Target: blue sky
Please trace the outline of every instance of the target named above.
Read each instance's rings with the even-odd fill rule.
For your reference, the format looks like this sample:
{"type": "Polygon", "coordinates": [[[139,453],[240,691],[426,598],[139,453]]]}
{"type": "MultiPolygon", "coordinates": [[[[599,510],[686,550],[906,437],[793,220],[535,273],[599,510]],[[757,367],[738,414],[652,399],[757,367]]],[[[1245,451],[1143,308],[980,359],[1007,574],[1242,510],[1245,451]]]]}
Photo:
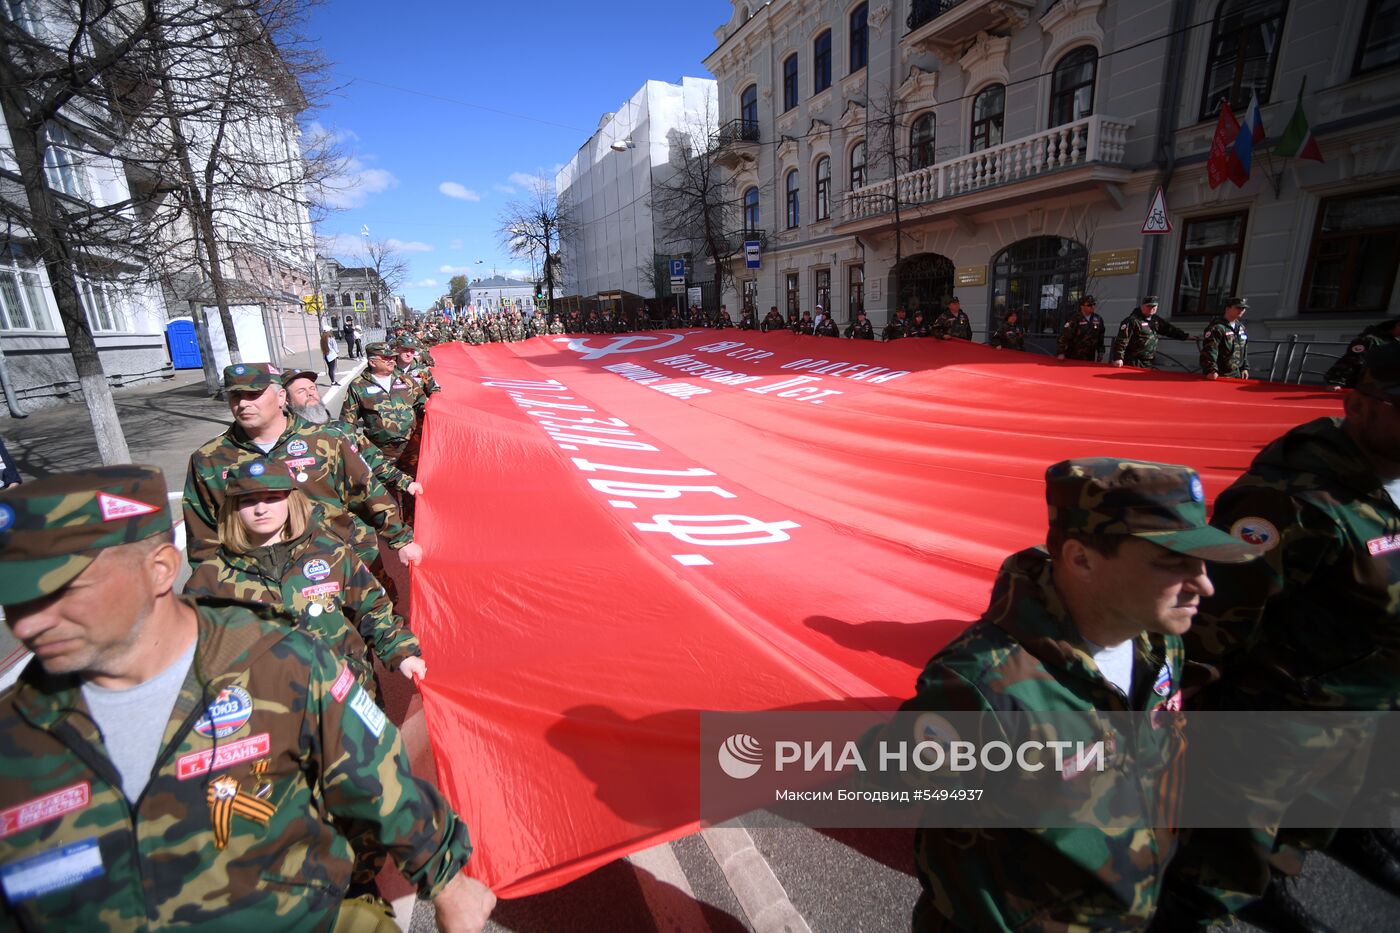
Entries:
{"type": "Polygon", "coordinates": [[[411,264],[410,284],[403,291],[411,307],[422,310],[443,293],[452,274],[478,275],[528,269],[528,262],[508,257],[497,238],[498,215],[525,176],[541,173],[551,179],[593,132],[602,113],[616,109],[648,78],[676,82],[683,76],[709,77],[700,61],[715,48],[714,31],[733,14],[728,0],[698,0],[673,5],[622,0],[599,5],[542,1],[518,7],[510,3],[403,2],[387,5],[359,0],[330,0],[315,14],[309,30],[333,64],[332,83],[342,87],[326,106],[306,118],[338,136],[352,157],[351,174],[337,196],[345,209],[332,214],[318,229],[346,259],[355,260],[363,224],[373,237],[397,240],[411,264]]]}

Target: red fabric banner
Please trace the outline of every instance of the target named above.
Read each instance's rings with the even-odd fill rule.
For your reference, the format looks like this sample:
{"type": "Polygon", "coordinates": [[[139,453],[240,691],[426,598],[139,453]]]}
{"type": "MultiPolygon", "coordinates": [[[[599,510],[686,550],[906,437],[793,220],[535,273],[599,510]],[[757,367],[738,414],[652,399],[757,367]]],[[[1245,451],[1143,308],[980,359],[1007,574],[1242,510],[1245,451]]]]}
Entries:
{"type": "Polygon", "coordinates": [[[888,344],[730,330],[534,339],[523,343],[434,347],[441,392],[428,408],[417,537],[428,556],[413,574],[412,615],[432,674],[422,689],[441,785],[470,825],[476,847],[471,871],[508,898],[547,890],[634,850],[695,830],[698,816],[698,711],[892,708],[913,692],[914,677],[930,656],[985,609],[995,571],[1008,553],[1044,541],[1043,472],[1066,457],[1108,455],[1192,464],[1212,497],[1242,471],[1259,447],[1296,423],[1341,412],[1337,396],[1310,389],[1076,364],[954,341],[906,340],[888,344]]]}

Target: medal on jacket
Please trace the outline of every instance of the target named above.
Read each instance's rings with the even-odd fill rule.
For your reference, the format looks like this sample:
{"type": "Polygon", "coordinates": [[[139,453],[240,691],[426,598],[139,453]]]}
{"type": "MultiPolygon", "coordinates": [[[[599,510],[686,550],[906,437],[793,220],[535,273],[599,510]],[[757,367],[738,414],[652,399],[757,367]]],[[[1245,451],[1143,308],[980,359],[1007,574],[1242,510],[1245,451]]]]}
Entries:
{"type": "Polygon", "coordinates": [[[229,840],[232,827],[232,817],[236,814],[265,826],[275,812],[274,805],[241,789],[239,781],[230,775],[223,775],[208,785],[207,798],[210,807],[216,848],[224,850],[229,840]]]}

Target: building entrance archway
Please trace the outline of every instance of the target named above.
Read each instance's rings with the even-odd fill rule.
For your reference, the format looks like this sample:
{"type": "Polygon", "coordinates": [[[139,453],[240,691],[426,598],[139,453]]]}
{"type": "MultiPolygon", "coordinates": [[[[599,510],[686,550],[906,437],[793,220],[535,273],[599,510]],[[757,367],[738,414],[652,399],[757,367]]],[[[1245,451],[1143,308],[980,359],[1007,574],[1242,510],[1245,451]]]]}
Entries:
{"type": "Polygon", "coordinates": [[[919,310],[924,313],[925,321],[932,321],[934,316],[944,308],[953,295],[954,279],[954,264],[947,257],[933,253],[923,253],[905,258],[892,269],[892,292],[895,298],[894,308],[904,308],[910,321],[919,310]]]}
{"type": "Polygon", "coordinates": [[[1087,249],[1076,241],[1058,236],[1039,236],[1021,240],[1009,245],[994,257],[992,268],[990,328],[1003,319],[1008,310],[1018,310],[1022,325],[1033,335],[1057,335],[1067,315],[1076,311],[1086,288],[1087,266],[1087,249]]]}

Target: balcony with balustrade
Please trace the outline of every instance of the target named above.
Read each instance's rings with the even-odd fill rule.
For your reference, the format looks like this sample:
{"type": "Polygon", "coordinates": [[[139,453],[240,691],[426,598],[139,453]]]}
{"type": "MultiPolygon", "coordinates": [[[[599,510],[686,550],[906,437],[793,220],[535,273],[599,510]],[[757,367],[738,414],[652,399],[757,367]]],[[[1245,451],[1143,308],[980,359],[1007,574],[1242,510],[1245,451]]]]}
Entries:
{"type": "Polygon", "coordinates": [[[1134,122],[1097,114],[1003,144],[866,185],[847,193],[840,203],[834,230],[853,233],[891,225],[897,201],[903,220],[914,220],[952,214],[993,203],[1000,204],[1083,188],[1104,188],[1113,200],[1122,198],[1116,186],[1132,173],[1123,165],[1128,133],[1134,122]]]}
{"type": "Polygon", "coordinates": [[[712,148],[716,162],[725,168],[736,169],[755,160],[759,149],[760,129],[758,121],[739,118],[724,123],[711,137],[712,148]]]}
{"type": "Polygon", "coordinates": [[[917,49],[945,52],[975,38],[979,32],[1000,33],[1012,30],[1025,24],[1036,6],[1036,0],[914,0],[906,23],[909,31],[900,41],[917,49]]]}

